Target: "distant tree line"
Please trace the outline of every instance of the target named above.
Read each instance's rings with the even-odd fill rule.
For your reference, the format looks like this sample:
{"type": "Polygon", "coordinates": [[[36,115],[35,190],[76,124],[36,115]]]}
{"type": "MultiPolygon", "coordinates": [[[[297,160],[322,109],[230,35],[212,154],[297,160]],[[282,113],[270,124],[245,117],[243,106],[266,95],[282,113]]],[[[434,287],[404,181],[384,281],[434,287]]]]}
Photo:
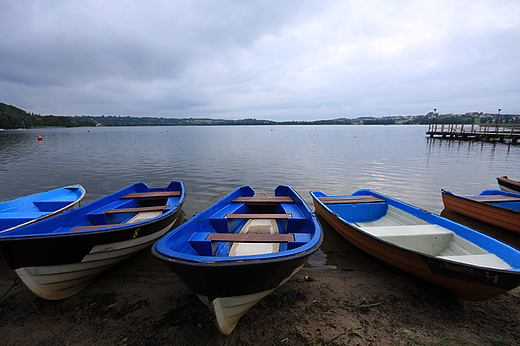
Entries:
{"type": "Polygon", "coordinates": [[[396,124],[396,120],[394,119],[387,119],[384,118],[380,119],[367,119],[363,120],[363,124],[366,125],[387,125],[396,124]]]}
{"type": "Polygon", "coordinates": [[[114,116],[76,116],[70,117],[76,121],[92,121],[96,124],[104,126],[183,126],[206,125],[273,125],[278,123],[274,121],[251,119],[229,120],[221,119],[199,118],[164,118],[146,117],[114,116]]]}
{"type": "MultiPolygon", "coordinates": [[[[39,127],[69,127],[92,126],[197,126],[220,125],[351,125],[355,124],[372,125],[413,124],[482,124],[493,123],[497,122],[497,116],[474,117],[469,115],[459,116],[447,116],[443,115],[437,116],[431,112],[426,115],[402,117],[385,117],[381,118],[369,117],[362,117],[354,119],[341,118],[335,119],[311,121],[281,121],[261,120],[249,118],[236,120],[201,118],[167,118],[145,117],[115,116],[56,116],[50,115],[42,116],[38,114],[28,113],[16,107],[0,103],[0,128],[9,129],[39,127]]],[[[520,123],[520,116],[505,114],[498,117],[499,123],[520,123]]]]}
{"type": "Polygon", "coordinates": [[[38,114],[28,113],[16,107],[0,103],[0,128],[5,129],[30,128],[39,127],[67,127],[90,126],[94,126],[97,124],[91,120],[81,119],[76,120],[70,117],[62,116],[54,116],[52,115],[42,116],[38,114]]]}

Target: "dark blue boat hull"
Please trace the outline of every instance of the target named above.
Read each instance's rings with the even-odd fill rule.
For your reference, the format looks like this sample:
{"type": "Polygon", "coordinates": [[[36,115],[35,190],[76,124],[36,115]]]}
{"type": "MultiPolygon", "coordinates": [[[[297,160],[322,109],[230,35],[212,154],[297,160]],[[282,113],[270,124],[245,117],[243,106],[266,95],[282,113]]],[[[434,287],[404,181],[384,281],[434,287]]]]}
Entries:
{"type": "Polygon", "coordinates": [[[229,297],[250,294],[277,288],[282,283],[284,279],[290,277],[297,268],[301,268],[312,254],[320,248],[323,238],[311,249],[303,253],[286,258],[277,258],[266,260],[250,262],[206,263],[200,263],[177,260],[173,260],[157,252],[154,246],[151,252],[157,257],[167,262],[172,270],[188,287],[192,291],[197,294],[207,297],[210,301],[218,297],[229,297]]]}

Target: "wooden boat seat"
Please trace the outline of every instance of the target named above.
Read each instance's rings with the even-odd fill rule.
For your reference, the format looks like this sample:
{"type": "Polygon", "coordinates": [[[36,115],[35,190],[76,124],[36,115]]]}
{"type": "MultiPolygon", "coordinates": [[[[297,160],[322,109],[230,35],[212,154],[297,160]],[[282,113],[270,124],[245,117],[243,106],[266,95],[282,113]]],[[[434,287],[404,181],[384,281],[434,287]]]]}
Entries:
{"type": "MultiPolygon", "coordinates": [[[[240,237],[236,241],[228,242],[230,248],[227,252],[227,257],[246,256],[267,254],[279,252],[281,247],[279,242],[271,242],[267,239],[271,238],[274,239],[275,237],[280,236],[280,229],[278,226],[278,222],[274,219],[247,219],[247,221],[236,235],[240,237]],[[251,235],[259,240],[258,242],[243,242],[244,236],[246,235],[251,235]],[[265,243],[261,240],[265,238],[265,243]]],[[[281,236],[285,235],[283,232],[281,236]]],[[[219,246],[220,251],[222,251],[219,246]]]]}
{"type": "Polygon", "coordinates": [[[260,243],[287,243],[287,248],[292,249],[307,243],[311,240],[311,235],[307,233],[275,234],[247,234],[203,232],[196,232],[189,238],[189,243],[194,250],[201,256],[212,256],[216,249],[216,244],[219,242],[237,242],[260,243]]]}
{"type": "Polygon", "coordinates": [[[297,233],[301,230],[305,223],[305,217],[301,212],[295,203],[280,204],[276,213],[275,212],[261,213],[248,212],[248,206],[242,203],[230,203],[230,204],[210,217],[210,223],[213,229],[219,233],[239,233],[239,228],[243,227],[242,220],[255,219],[263,219],[286,220],[284,227],[286,227],[282,233],[297,233]]]}
{"type": "Polygon", "coordinates": [[[375,196],[350,196],[346,197],[320,197],[319,199],[322,203],[327,204],[343,204],[364,203],[371,203],[386,202],[386,200],[379,198],[375,196]]]}
{"type": "Polygon", "coordinates": [[[181,195],[181,191],[155,191],[153,192],[131,193],[131,194],[120,197],[122,199],[130,199],[155,198],[176,197],[182,196],[181,195]]]}
{"type": "Polygon", "coordinates": [[[127,213],[137,213],[142,212],[159,211],[164,210],[169,208],[169,206],[152,206],[150,207],[144,207],[126,208],[108,209],[103,212],[106,214],[127,213]]]}
{"type": "Polygon", "coordinates": [[[259,204],[288,203],[294,203],[294,200],[289,196],[258,196],[254,196],[250,197],[240,197],[235,199],[230,202],[233,203],[251,203],[259,204]]]}
{"type": "Polygon", "coordinates": [[[104,225],[98,225],[82,226],[78,226],[73,228],[68,231],[70,232],[77,232],[84,231],[93,230],[111,227],[122,226],[126,224],[106,224],[104,225]]]}
{"type": "Polygon", "coordinates": [[[111,209],[106,210],[102,213],[97,213],[87,214],[87,217],[90,223],[95,223],[94,225],[84,226],[78,226],[68,231],[70,232],[83,231],[93,230],[103,228],[116,226],[127,225],[133,223],[144,221],[160,216],[163,214],[162,210],[166,209],[170,206],[153,206],[151,207],[121,208],[111,209]],[[106,214],[118,214],[120,213],[135,213],[135,215],[124,223],[119,223],[113,224],[107,223],[107,219],[106,214]]]}
{"type": "Polygon", "coordinates": [[[294,234],[244,234],[214,233],[210,233],[205,239],[218,242],[233,242],[268,243],[284,243],[295,240],[294,234]]]}
{"type": "Polygon", "coordinates": [[[509,196],[466,196],[468,197],[463,197],[465,198],[474,201],[485,203],[490,203],[509,202],[520,202],[520,198],[519,197],[509,196]]]}
{"type": "Polygon", "coordinates": [[[441,256],[437,256],[440,258],[447,259],[468,264],[474,265],[494,268],[499,269],[513,269],[510,265],[497,256],[493,254],[486,253],[486,254],[463,255],[441,256]]]}
{"type": "MultiPolygon", "coordinates": [[[[144,221],[157,217],[162,215],[162,211],[155,211],[147,211],[139,212],[134,216],[130,219],[124,223],[112,224],[104,224],[88,226],[78,226],[68,231],[70,232],[85,231],[111,227],[126,225],[133,223],[144,221]]],[[[137,208],[130,208],[133,209],[139,209],[137,208]]]]}
{"type": "Polygon", "coordinates": [[[225,218],[230,219],[287,219],[292,218],[292,214],[227,214],[226,213],[225,218]]]}

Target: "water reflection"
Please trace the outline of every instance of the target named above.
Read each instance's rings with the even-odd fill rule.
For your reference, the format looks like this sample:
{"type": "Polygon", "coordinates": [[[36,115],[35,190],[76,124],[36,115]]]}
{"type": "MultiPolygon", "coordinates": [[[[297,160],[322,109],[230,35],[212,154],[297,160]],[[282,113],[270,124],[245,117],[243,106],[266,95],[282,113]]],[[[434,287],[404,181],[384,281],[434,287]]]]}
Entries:
{"type": "Polygon", "coordinates": [[[497,188],[495,177],[501,175],[520,177],[520,147],[499,143],[481,143],[430,138],[425,135],[427,126],[225,126],[221,127],[146,127],[51,129],[35,129],[20,131],[1,131],[0,136],[0,201],[70,184],[82,184],[87,190],[86,203],[136,182],[143,181],[152,186],[165,186],[172,180],[181,180],[186,184],[187,194],[185,210],[188,217],[207,207],[239,186],[250,185],[259,193],[270,193],[279,184],[291,185],[312,206],[312,201],[308,192],[312,190],[321,190],[328,194],[349,194],[360,189],[371,189],[437,213],[443,209],[439,191],[442,187],[458,193],[476,194],[487,188],[497,188]],[[40,143],[36,139],[39,134],[44,138],[40,143]]]}

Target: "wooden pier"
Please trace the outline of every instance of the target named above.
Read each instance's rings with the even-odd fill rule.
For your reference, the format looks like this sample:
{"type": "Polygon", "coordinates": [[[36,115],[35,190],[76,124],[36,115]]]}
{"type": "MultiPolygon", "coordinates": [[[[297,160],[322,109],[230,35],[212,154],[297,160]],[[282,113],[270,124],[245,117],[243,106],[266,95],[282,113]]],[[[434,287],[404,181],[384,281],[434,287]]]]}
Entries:
{"type": "Polygon", "coordinates": [[[491,124],[479,125],[473,124],[469,125],[465,124],[430,124],[426,134],[432,137],[437,137],[467,140],[476,140],[494,142],[509,142],[515,144],[520,143],[520,125],[509,125],[491,124]]]}

